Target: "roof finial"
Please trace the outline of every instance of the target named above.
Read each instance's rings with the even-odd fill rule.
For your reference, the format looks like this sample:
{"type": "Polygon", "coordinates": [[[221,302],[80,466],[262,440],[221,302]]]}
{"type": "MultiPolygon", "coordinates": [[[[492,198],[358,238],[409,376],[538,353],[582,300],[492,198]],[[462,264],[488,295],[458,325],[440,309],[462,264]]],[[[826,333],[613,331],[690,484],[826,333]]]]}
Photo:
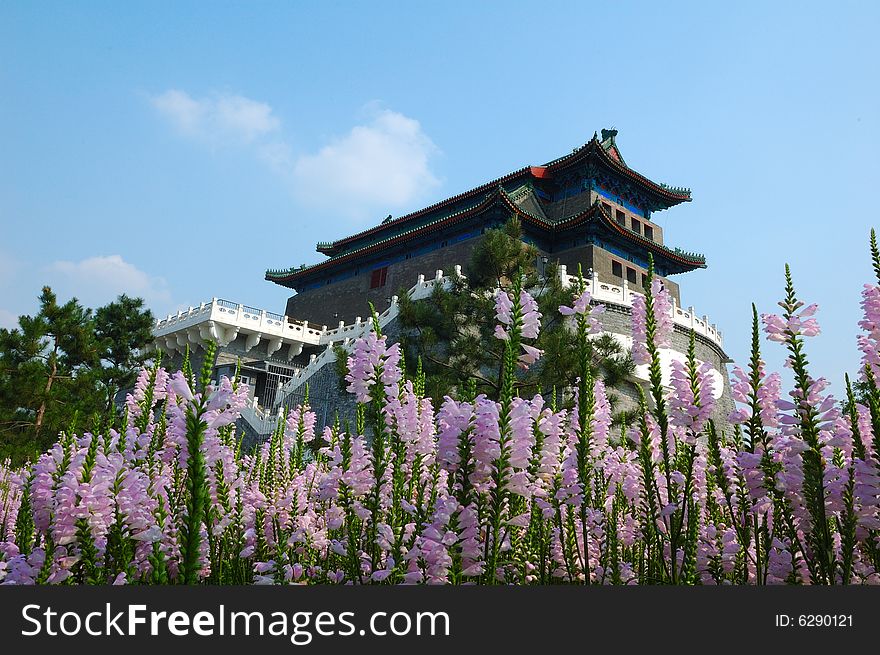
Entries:
{"type": "Polygon", "coordinates": [[[618,131],[612,127],[613,128],[607,129],[601,129],[602,139],[603,142],[610,140],[613,142],[614,138],[618,135],[618,131]]]}

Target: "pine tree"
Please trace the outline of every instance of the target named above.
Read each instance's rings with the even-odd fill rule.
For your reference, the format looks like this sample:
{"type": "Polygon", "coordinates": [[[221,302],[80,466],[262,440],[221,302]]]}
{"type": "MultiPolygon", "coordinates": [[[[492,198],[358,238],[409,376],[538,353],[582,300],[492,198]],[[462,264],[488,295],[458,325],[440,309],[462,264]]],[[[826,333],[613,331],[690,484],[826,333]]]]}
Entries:
{"type": "MultiPolygon", "coordinates": [[[[437,398],[456,393],[472,380],[476,382],[477,391],[497,400],[501,393],[504,343],[493,336],[495,325],[494,292],[499,288],[511,292],[518,276],[522,278],[523,287],[531,290],[543,315],[541,333],[535,345],[545,351],[542,359],[527,371],[519,371],[514,387],[514,392],[523,395],[566,388],[577,375],[578,365],[574,332],[565,325],[557,307],[571,303],[572,291],[562,286],[555,262],[541,262],[539,275],[539,256],[535,247],[523,241],[521,224],[514,216],[503,227],[488,230],[475,248],[463,278],[453,279],[448,289],[437,287],[429,301],[414,302],[401,293],[400,316],[403,332],[401,339],[409,370],[415,370],[418,358],[422,359],[426,380],[426,395],[437,398]]],[[[612,336],[604,335],[593,340],[593,374],[612,386],[632,374],[634,366],[628,354],[612,336]]]]}
{"type": "Polygon", "coordinates": [[[142,350],[151,337],[152,315],[143,309],[143,301],[123,296],[94,312],[82,306],[75,297],[61,305],[50,287],[44,287],[39,298],[39,310],[34,316],[20,315],[17,329],[0,329],[0,459],[9,456],[17,463],[33,457],[50,445],[62,430],[69,432],[100,427],[92,423],[102,421],[113,408],[112,401],[117,391],[131,386],[144,356],[142,350]]]}
{"type": "Polygon", "coordinates": [[[143,348],[152,338],[151,333],[154,321],[151,311],[144,308],[144,300],[122,294],[113,302],[95,310],[94,327],[95,339],[97,339],[99,356],[103,364],[100,368],[99,381],[106,395],[106,407],[108,411],[112,408],[114,397],[121,390],[131,388],[134,384],[138,371],[148,357],[143,348]]]}

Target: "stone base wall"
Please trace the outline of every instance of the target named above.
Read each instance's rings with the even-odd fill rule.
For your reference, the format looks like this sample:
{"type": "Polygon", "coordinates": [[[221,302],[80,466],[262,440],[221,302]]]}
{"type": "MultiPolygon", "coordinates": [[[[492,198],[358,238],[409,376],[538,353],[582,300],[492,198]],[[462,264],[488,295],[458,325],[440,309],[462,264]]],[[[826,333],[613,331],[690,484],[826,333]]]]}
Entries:
{"type": "MultiPolygon", "coordinates": [[[[354,394],[347,391],[345,382],[341,382],[335,363],[332,359],[309,378],[307,382],[295,389],[284,401],[285,408],[291,409],[302,403],[308,387],[309,405],[317,416],[317,432],[325,426],[333,424],[337,418],[343,427],[347,421],[354,429],[357,405],[354,394]]],[[[390,344],[400,340],[400,323],[396,318],[383,328],[383,334],[387,336],[390,344]]]]}
{"type": "MultiPolygon", "coordinates": [[[[725,353],[714,343],[699,335],[695,337],[695,354],[697,359],[707,362],[721,374],[723,381],[723,391],[716,403],[716,407],[712,417],[718,429],[727,431],[731,429],[727,418],[734,409],[734,403],[731,395],[729,375],[726,364],[730,361],[725,353]]],[[[631,312],[629,308],[608,304],[605,312],[599,315],[604,331],[631,337],[631,312]]],[[[620,400],[619,411],[638,408],[639,394],[634,382],[629,382],[614,389],[620,400]]],[[[690,336],[689,331],[675,324],[670,347],[679,353],[687,354],[690,336]]],[[[647,382],[640,381],[644,388],[647,396],[647,382]]]]}
{"type": "Polygon", "coordinates": [[[448,274],[457,263],[465,268],[470,261],[472,251],[479,241],[479,237],[456,243],[401,261],[388,265],[386,283],[382,288],[370,289],[372,268],[362,270],[358,275],[299,293],[289,298],[286,306],[285,315],[298,320],[306,320],[333,328],[341,321],[350,324],[359,316],[365,319],[370,316],[369,302],[373,303],[378,313],[384,311],[389,305],[388,298],[410,288],[416,284],[419,274],[431,280],[439,269],[448,274]]]}
{"type": "MultiPolygon", "coordinates": [[[[319,431],[323,425],[332,425],[337,415],[343,425],[347,420],[353,427],[355,420],[356,403],[353,396],[340,385],[336,368],[331,361],[311,377],[308,382],[310,405],[317,415],[319,431]]],[[[712,417],[719,431],[731,429],[726,417],[734,410],[726,364],[729,360],[724,352],[707,339],[697,336],[695,340],[696,357],[700,360],[711,364],[722,375],[724,388],[712,417]]],[[[606,311],[600,317],[604,331],[631,337],[631,314],[628,308],[614,305],[606,305],[606,311]]],[[[632,379],[608,391],[617,398],[615,412],[637,409],[639,401],[638,384],[642,384],[646,397],[650,400],[646,382],[632,379]]],[[[687,352],[690,333],[676,325],[672,338],[671,348],[683,354],[687,352]]],[[[400,324],[394,319],[383,331],[393,344],[400,338],[400,324]]],[[[285,404],[292,408],[302,402],[305,392],[305,384],[289,396],[285,404]]]]}

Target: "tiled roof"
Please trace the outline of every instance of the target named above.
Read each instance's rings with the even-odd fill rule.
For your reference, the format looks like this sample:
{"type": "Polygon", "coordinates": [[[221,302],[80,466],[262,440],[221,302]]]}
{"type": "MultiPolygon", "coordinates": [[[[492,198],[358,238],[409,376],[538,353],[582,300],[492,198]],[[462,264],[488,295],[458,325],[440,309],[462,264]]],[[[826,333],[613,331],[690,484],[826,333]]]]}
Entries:
{"type": "Polygon", "coordinates": [[[523,178],[525,182],[532,180],[552,177],[552,173],[577,163],[593,154],[597,154],[603,162],[649,192],[663,199],[669,206],[690,200],[690,190],[656,183],[628,167],[623,160],[612,137],[601,142],[595,133],[593,138],[583,146],[575,149],[572,153],[556,159],[540,167],[526,166],[489,182],[414,212],[391,220],[386,219],[378,225],[350,236],[331,242],[320,242],[316,250],[331,256],[340,252],[348,245],[367,237],[386,232],[390,234],[399,233],[405,223],[410,230],[409,224],[432,213],[457,204],[461,201],[481,196],[496,187],[523,178]],[[619,160],[608,153],[611,148],[618,154],[619,160]]]}
{"type": "Polygon", "coordinates": [[[601,205],[598,201],[592,204],[588,209],[577,214],[556,222],[551,222],[520,210],[506,192],[502,190],[500,194],[509,207],[520,215],[525,220],[550,231],[560,232],[592,221],[598,221],[607,228],[630,241],[642,246],[662,257],[666,257],[686,267],[699,268],[706,268],[705,257],[701,254],[685,251],[677,248],[671,249],[646,238],[642,235],[618,223],[601,205]]]}
{"type": "Polygon", "coordinates": [[[291,280],[306,271],[313,271],[376,249],[390,243],[408,239],[468,214],[498,192],[507,195],[503,188],[519,182],[509,193],[514,210],[535,218],[539,223],[569,222],[571,210],[582,213],[586,207],[581,194],[568,202],[545,204],[534,193],[534,181],[551,178],[557,173],[590,157],[595,157],[612,170],[626,178],[658,200],[661,207],[690,201],[690,190],[655,183],[627,166],[615,142],[616,130],[603,130],[601,142],[596,134],[589,142],[569,154],[554,160],[541,167],[527,166],[467,191],[396,219],[388,217],[380,224],[358,233],[333,242],[320,242],[316,249],[330,258],[313,266],[267,271],[266,280],[291,280]]]}
{"type": "MultiPolygon", "coordinates": [[[[281,284],[289,283],[303,276],[376,251],[392,243],[401,243],[411,239],[457,223],[471,216],[478,215],[500,201],[523,221],[550,233],[563,231],[591,221],[599,221],[607,228],[628,240],[650,250],[659,256],[667,258],[687,268],[705,267],[705,258],[701,255],[667,247],[645,238],[640,234],[619,224],[596,202],[584,211],[559,221],[551,221],[541,212],[536,212],[523,199],[534,195],[531,189],[519,188],[510,193],[506,192],[499,184],[494,190],[483,195],[479,200],[458,211],[438,217],[432,221],[394,234],[356,249],[337,254],[324,261],[314,265],[282,270],[271,270],[266,272],[265,279],[281,284]]],[[[538,211],[541,206],[535,201],[538,211]]]]}
{"type": "Polygon", "coordinates": [[[594,134],[593,138],[586,144],[570,153],[547,164],[546,168],[552,172],[557,171],[577,163],[593,154],[598,155],[601,160],[615,170],[647,190],[666,200],[670,206],[691,200],[691,189],[670,186],[660,183],[656,183],[630,168],[624,163],[621,156],[619,161],[610,155],[607,148],[598,140],[598,136],[594,134]]]}
{"type": "Polygon", "coordinates": [[[382,239],[353,250],[340,253],[318,264],[288,269],[266,271],[265,279],[279,283],[293,280],[307,272],[311,273],[337,263],[350,260],[369,252],[374,251],[391,242],[405,241],[417,236],[428,233],[443,226],[453,224],[490,206],[497,196],[497,192],[493,192],[486,195],[473,205],[456,212],[439,217],[425,224],[401,231],[382,239]]]}
{"type": "Polygon", "coordinates": [[[522,210],[547,221],[546,215],[542,206],[535,194],[532,184],[525,184],[508,193],[512,201],[522,210]]]}

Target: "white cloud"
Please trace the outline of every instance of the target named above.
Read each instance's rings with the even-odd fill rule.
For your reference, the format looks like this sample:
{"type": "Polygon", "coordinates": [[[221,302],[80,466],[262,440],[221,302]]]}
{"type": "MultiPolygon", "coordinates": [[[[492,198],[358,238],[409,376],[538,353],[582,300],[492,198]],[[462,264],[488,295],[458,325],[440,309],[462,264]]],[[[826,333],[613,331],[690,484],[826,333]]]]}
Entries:
{"type": "Polygon", "coordinates": [[[159,113],[168,120],[184,135],[221,145],[229,143],[249,143],[279,129],[281,121],[273,115],[271,106],[239,95],[229,94],[221,94],[199,99],[194,98],[184,91],[172,89],[150,98],[152,104],[159,113]]]}
{"type": "Polygon", "coordinates": [[[367,120],[355,126],[346,134],[332,140],[314,153],[294,152],[289,143],[278,135],[282,124],[270,105],[238,95],[221,94],[199,99],[181,90],[171,89],[150,98],[152,104],[182,135],[212,145],[250,145],[256,157],[292,185],[294,196],[305,205],[337,216],[360,219],[375,218],[377,212],[407,208],[440,184],[430,168],[430,158],[439,151],[417,120],[370,102],[364,109],[367,120]]]}
{"type": "Polygon", "coordinates": [[[152,276],[126,261],[119,255],[90,257],[77,262],[65,261],[56,261],[48,267],[50,285],[62,301],[75,295],[84,306],[98,307],[113,301],[119,295],[124,293],[129,296],[143,298],[147,307],[151,309],[158,315],[165,313],[171,304],[171,295],[164,278],[152,276]]]}
{"type": "Polygon", "coordinates": [[[393,111],[385,109],[377,112],[368,124],[355,126],[348,134],[323,147],[317,153],[298,156],[293,166],[293,177],[297,196],[306,203],[360,217],[380,208],[395,208],[404,207],[440,183],[429,168],[429,158],[437,152],[437,147],[423,131],[418,121],[393,111]]]}
{"type": "Polygon", "coordinates": [[[275,171],[284,176],[288,176],[294,165],[294,157],[291,149],[289,145],[283,142],[272,142],[261,145],[258,149],[258,156],[275,171]]]}

